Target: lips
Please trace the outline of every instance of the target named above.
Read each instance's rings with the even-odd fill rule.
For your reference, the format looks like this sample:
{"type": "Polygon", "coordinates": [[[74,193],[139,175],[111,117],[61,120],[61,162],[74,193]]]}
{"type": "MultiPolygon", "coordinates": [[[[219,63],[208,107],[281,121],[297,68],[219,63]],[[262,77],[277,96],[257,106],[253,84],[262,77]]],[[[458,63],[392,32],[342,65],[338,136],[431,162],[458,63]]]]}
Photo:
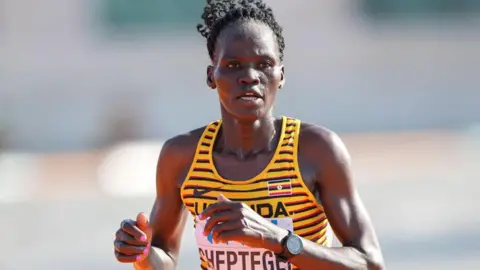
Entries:
{"type": "Polygon", "coordinates": [[[251,101],[259,99],[263,99],[263,96],[258,92],[253,90],[250,90],[246,91],[237,96],[237,99],[244,100],[251,100],[251,101]]]}

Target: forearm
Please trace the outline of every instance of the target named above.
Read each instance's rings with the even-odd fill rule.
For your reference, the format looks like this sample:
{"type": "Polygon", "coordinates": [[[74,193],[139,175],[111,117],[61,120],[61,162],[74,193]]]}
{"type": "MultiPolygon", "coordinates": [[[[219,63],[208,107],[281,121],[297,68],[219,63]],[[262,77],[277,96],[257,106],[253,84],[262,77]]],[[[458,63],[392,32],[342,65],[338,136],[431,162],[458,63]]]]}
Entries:
{"type": "Polygon", "coordinates": [[[155,247],[151,247],[150,252],[146,260],[136,263],[134,263],[134,269],[137,270],[173,270],[176,268],[176,264],[173,258],[169,255],[163,250],[159,248],[155,247]]]}
{"type": "Polygon", "coordinates": [[[353,247],[339,247],[333,248],[325,247],[304,239],[304,249],[302,253],[294,257],[290,261],[291,263],[301,269],[321,269],[344,270],[356,269],[375,270],[380,270],[384,269],[383,264],[376,261],[353,247]]]}

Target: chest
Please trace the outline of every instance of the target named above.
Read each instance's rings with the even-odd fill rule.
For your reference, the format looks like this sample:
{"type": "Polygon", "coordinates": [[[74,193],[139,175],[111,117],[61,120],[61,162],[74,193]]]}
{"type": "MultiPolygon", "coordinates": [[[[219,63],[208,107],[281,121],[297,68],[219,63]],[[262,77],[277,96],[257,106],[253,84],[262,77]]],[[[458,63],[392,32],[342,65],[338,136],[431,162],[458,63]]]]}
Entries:
{"type": "Polygon", "coordinates": [[[255,156],[255,157],[239,160],[235,157],[216,154],[213,155],[213,162],[218,174],[222,176],[222,178],[240,182],[251,179],[268,176],[267,173],[278,172],[282,172],[287,175],[297,175],[309,190],[311,193],[318,193],[316,182],[316,167],[299,153],[297,159],[281,158],[275,159],[274,155],[270,153],[263,153],[255,156]]]}
{"type": "Polygon", "coordinates": [[[265,153],[261,153],[251,157],[246,158],[241,160],[231,155],[225,155],[214,153],[213,156],[213,162],[216,169],[219,174],[222,178],[229,179],[235,181],[243,181],[254,178],[261,174],[266,168],[269,164],[274,154],[265,153]]]}
{"type": "Polygon", "coordinates": [[[181,186],[181,193],[185,204],[193,215],[197,215],[211,204],[217,202],[217,197],[221,194],[232,200],[243,202],[264,218],[276,218],[287,217],[296,212],[304,210],[301,206],[306,202],[314,203],[318,201],[318,189],[316,184],[315,169],[303,158],[299,154],[299,158],[290,158],[283,156],[263,154],[250,159],[240,161],[233,158],[217,155],[212,161],[216,166],[193,167],[181,186]]]}

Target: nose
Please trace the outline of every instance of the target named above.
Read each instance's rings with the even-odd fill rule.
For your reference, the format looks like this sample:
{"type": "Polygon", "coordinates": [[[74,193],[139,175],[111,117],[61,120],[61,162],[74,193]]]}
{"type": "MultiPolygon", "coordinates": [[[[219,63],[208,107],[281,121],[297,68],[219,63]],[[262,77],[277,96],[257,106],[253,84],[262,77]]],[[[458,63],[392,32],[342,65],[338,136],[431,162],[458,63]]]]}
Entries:
{"type": "Polygon", "coordinates": [[[258,72],[253,69],[249,68],[251,69],[247,69],[240,77],[239,80],[239,84],[242,85],[256,85],[260,83],[259,79],[259,75],[258,72]]]}

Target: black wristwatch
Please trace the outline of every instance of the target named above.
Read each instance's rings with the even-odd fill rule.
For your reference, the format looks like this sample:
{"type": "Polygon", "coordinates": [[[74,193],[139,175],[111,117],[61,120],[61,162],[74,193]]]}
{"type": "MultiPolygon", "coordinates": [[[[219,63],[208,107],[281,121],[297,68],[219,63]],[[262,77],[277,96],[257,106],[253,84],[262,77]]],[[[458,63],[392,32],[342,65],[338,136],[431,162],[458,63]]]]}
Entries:
{"type": "Polygon", "coordinates": [[[286,237],[282,239],[281,243],[283,250],[280,254],[276,254],[276,255],[280,260],[284,261],[288,261],[295,256],[300,254],[303,250],[303,244],[302,239],[298,236],[289,231],[287,236],[286,237]]]}

